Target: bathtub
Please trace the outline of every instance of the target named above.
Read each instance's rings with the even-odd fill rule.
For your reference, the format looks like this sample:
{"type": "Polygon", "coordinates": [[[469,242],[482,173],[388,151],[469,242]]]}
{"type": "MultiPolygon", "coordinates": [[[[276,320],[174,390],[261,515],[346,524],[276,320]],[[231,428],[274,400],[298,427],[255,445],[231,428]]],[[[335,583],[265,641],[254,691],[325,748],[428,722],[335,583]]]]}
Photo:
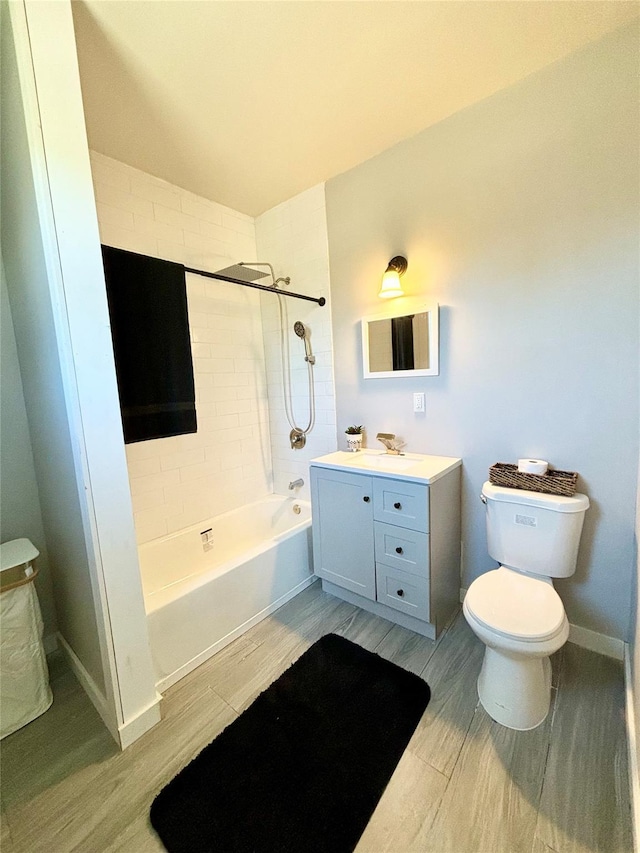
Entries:
{"type": "Polygon", "coordinates": [[[308,502],[273,495],[173,534],[145,543],[138,548],[152,656],[156,673],[157,689],[162,692],[313,582],[311,551],[311,508],[308,502]]]}

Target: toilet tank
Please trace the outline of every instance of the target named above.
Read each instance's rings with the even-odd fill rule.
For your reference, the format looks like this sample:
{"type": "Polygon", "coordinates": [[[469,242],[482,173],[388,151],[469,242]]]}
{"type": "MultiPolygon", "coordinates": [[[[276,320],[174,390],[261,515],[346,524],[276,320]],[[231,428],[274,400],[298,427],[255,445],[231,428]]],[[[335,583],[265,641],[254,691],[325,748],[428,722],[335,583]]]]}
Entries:
{"type": "Polygon", "coordinates": [[[589,506],[589,500],[585,495],[577,494],[571,498],[497,486],[485,481],[481,491],[486,504],[486,514],[488,549],[490,556],[504,566],[548,577],[569,577],[575,572],[578,549],[585,513],[589,506]]]}

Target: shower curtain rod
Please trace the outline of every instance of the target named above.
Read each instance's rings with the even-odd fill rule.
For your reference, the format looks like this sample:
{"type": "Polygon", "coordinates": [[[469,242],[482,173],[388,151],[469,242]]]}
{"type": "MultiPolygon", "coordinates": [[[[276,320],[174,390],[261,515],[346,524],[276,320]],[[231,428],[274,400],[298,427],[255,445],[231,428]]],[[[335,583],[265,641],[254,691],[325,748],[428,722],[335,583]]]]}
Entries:
{"type": "Polygon", "coordinates": [[[245,281],[221,274],[185,267],[185,272],[191,273],[205,277],[237,284],[261,290],[266,292],[279,294],[283,296],[300,299],[317,303],[321,307],[327,303],[324,297],[317,298],[306,295],[293,292],[289,292],[268,286],[245,281]]]}

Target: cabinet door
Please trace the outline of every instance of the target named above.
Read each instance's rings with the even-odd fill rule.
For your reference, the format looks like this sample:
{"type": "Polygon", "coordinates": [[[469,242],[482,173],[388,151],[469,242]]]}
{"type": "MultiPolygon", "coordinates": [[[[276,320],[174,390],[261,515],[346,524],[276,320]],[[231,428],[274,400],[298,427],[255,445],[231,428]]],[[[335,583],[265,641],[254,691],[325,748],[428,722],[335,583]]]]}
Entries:
{"type": "Polygon", "coordinates": [[[364,597],[375,600],[375,577],[372,480],[367,476],[318,468],[311,466],[314,568],[316,575],[364,597]]]}

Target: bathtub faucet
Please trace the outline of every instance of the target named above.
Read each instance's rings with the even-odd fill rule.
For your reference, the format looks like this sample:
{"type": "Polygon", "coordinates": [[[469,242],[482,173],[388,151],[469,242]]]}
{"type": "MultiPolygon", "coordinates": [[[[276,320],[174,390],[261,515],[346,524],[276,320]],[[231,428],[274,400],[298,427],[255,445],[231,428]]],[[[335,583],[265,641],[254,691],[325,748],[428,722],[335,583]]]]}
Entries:
{"type": "Polygon", "coordinates": [[[301,478],[295,480],[290,482],[288,487],[290,491],[296,488],[304,486],[304,480],[301,478]]]}

